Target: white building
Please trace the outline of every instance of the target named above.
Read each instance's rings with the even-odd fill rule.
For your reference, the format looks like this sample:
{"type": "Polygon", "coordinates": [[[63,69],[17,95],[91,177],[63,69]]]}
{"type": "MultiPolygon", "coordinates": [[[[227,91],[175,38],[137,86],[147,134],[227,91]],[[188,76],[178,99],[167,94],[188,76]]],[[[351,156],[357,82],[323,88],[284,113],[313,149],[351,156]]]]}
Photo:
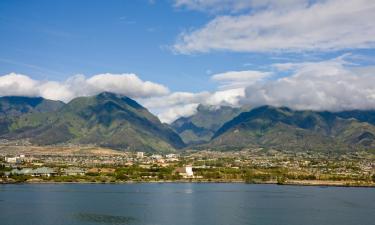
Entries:
{"type": "Polygon", "coordinates": [[[22,162],[22,158],[18,157],[5,157],[5,161],[8,163],[21,163],[22,162]]]}
{"type": "Polygon", "coordinates": [[[170,154],[168,154],[164,157],[169,158],[177,158],[177,155],[172,153],[170,154]]]}
{"type": "Polygon", "coordinates": [[[192,171],[192,166],[190,165],[186,165],[186,166],[179,168],[176,169],[176,172],[184,178],[193,178],[194,176],[193,169],[192,171]]]}
{"type": "Polygon", "coordinates": [[[143,158],[144,156],[144,152],[137,152],[136,157],[139,158],[143,158]]]}

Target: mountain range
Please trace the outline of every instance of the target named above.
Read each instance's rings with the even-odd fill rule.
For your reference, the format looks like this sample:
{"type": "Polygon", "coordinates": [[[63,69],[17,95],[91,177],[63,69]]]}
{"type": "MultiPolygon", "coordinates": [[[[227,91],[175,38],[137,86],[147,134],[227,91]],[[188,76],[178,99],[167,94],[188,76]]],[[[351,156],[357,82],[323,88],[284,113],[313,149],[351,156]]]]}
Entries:
{"type": "Polygon", "coordinates": [[[171,127],[178,133],[186,144],[191,145],[195,145],[204,143],[209,142],[214,135],[217,130],[226,122],[230,120],[240,114],[243,109],[239,108],[235,108],[227,106],[216,107],[203,105],[199,105],[195,114],[191,116],[187,117],[183,117],[179,118],[172,123],[171,122],[171,127]]]}
{"type": "Polygon", "coordinates": [[[355,111],[333,112],[324,111],[320,112],[304,110],[305,111],[298,111],[283,107],[262,106],[241,114],[226,123],[220,128],[215,133],[209,144],[209,148],[228,149],[240,149],[248,147],[259,147],[272,148],[282,150],[309,151],[309,150],[326,151],[374,150],[375,146],[375,111],[355,111]]]}
{"type": "Polygon", "coordinates": [[[193,116],[179,118],[170,125],[164,124],[144,107],[128,97],[108,92],[104,92],[95,96],[75,98],[68,103],[43,99],[39,97],[18,97],[12,96],[0,97],[0,138],[9,140],[24,139],[36,145],[54,145],[77,144],[102,146],[121,150],[159,152],[173,151],[177,149],[185,149],[238,150],[246,148],[261,148],[294,151],[332,151],[336,152],[357,150],[374,151],[375,147],[375,110],[358,110],[335,112],[322,111],[296,110],[285,107],[262,106],[255,108],[246,107],[234,108],[227,106],[216,107],[200,105],[193,116]]]}
{"type": "MultiPolygon", "coordinates": [[[[92,144],[112,148],[126,150],[159,151],[173,151],[174,149],[184,147],[184,143],[176,133],[168,126],[161,123],[157,117],[152,114],[145,108],[133,100],[127,97],[107,92],[95,96],[89,97],[79,97],[74,99],[67,104],[63,104],[58,107],[51,107],[58,103],[54,101],[42,101],[35,105],[36,98],[23,98],[23,105],[29,110],[20,110],[20,106],[6,107],[7,109],[0,118],[3,122],[0,128],[1,138],[8,139],[27,139],[33,144],[43,145],[62,144],[72,143],[73,144],[92,144]],[[48,105],[48,107],[44,106],[40,104],[48,105]],[[37,110],[42,108],[46,110],[37,110]]],[[[4,97],[0,99],[1,110],[5,105],[6,99],[4,97]]],[[[18,102],[18,97],[11,97],[14,102],[18,102]]]]}

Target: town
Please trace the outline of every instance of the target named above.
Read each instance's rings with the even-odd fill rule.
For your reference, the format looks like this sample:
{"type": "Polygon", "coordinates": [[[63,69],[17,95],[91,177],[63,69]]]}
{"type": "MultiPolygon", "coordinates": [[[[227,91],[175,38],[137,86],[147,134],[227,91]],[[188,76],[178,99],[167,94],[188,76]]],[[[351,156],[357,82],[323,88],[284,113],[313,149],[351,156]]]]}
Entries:
{"type": "Polygon", "coordinates": [[[14,147],[4,146],[0,154],[0,183],[18,183],[29,182],[33,183],[52,182],[112,183],[135,182],[233,182],[311,185],[367,186],[375,186],[375,162],[373,154],[364,152],[354,152],[342,154],[334,154],[314,152],[289,152],[273,150],[255,149],[248,149],[240,151],[195,151],[191,150],[177,153],[157,154],[141,152],[123,152],[105,149],[98,149],[94,147],[61,147],[54,151],[40,147],[14,147]]]}

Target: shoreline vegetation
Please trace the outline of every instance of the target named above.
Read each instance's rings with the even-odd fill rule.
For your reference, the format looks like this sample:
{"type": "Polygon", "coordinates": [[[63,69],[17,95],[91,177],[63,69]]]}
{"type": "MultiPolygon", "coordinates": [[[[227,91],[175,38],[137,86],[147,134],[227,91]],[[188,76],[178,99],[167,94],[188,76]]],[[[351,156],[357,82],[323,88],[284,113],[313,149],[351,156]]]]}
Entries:
{"type": "Polygon", "coordinates": [[[343,154],[337,154],[317,152],[290,152],[265,149],[247,149],[239,151],[197,151],[193,150],[169,153],[133,152],[81,146],[62,147],[52,146],[47,147],[27,146],[0,146],[0,184],[45,183],[83,183],[102,184],[155,183],[236,183],[311,186],[337,186],[360,187],[375,187],[375,172],[374,155],[366,152],[350,152],[343,154]]]}
{"type": "Polygon", "coordinates": [[[232,183],[255,184],[253,185],[262,184],[279,185],[302,186],[320,186],[325,187],[362,187],[375,188],[375,183],[373,182],[344,181],[322,180],[290,180],[282,182],[276,180],[266,181],[254,181],[250,182],[242,180],[218,180],[196,179],[172,180],[156,180],[122,181],[83,181],[85,180],[77,181],[55,181],[39,179],[32,179],[24,181],[8,180],[0,180],[0,185],[13,184],[128,184],[147,183],[152,184],[175,183],[217,183],[228,184],[232,183]]]}

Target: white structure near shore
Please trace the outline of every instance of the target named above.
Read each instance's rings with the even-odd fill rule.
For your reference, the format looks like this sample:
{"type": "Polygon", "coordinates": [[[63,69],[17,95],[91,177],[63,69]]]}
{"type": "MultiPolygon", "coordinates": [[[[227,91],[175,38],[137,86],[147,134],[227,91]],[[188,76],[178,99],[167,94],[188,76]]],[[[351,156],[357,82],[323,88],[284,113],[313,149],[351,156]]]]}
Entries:
{"type": "Polygon", "coordinates": [[[193,178],[194,176],[193,169],[192,171],[192,167],[191,165],[187,165],[183,167],[181,167],[176,169],[175,172],[176,172],[184,178],[193,178]]]}
{"type": "Polygon", "coordinates": [[[46,167],[41,167],[39,168],[34,169],[30,168],[22,168],[21,170],[17,169],[14,169],[9,172],[7,172],[4,174],[8,177],[11,175],[23,175],[36,177],[41,176],[45,176],[49,177],[57,174],[57,173],[54,169],[46,167]]]}
{"type": "Polygon", "coordinates": [[[20,156],[10,157],[5,157],[5,162],[13,164],[17,164],[23,162],[25,158],[25,155],[18,155],[20,156]]]}

